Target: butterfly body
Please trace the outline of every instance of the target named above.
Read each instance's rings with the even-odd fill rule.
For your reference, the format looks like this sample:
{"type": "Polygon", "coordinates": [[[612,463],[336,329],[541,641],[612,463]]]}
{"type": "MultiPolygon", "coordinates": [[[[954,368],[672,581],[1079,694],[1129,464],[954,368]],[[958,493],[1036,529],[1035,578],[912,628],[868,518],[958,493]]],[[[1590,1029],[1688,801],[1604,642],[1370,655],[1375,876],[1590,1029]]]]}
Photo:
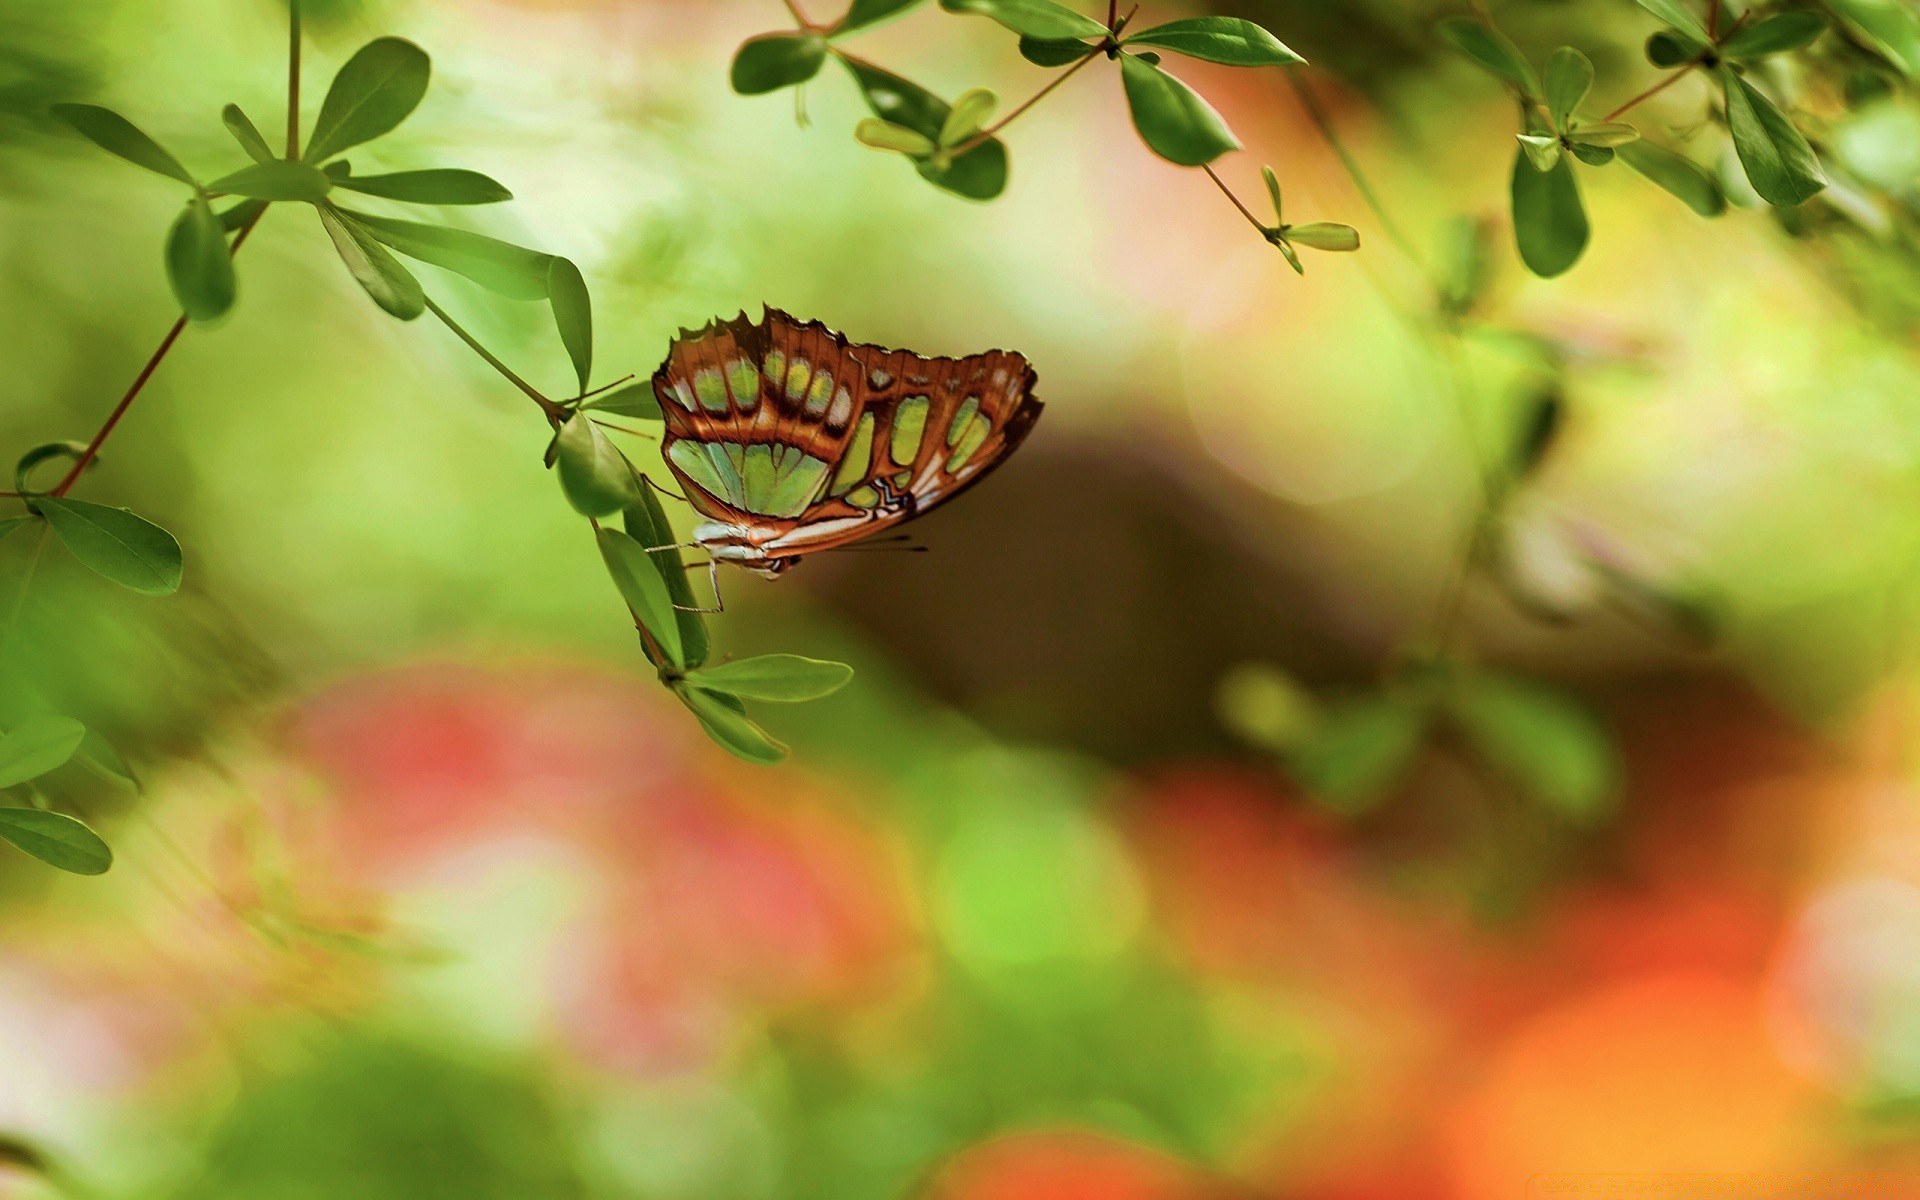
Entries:
{"type": "Polygon", "coordinates": [[[1000,350],[958,359],[925,357],[909,352],[852,343],[818,322],[803,322],[770,308],[758,325],[741,316],[680,335],[652,382],[665,419],[664,457],[692,506],[705,518],[693,538],[716,559],[772,576],[789,569],[808,554],[843,547],[923,513],[983,478],[1022,442],[1043,407],[1031,394],[1037,377],[1023,356],[1000,350]]]}

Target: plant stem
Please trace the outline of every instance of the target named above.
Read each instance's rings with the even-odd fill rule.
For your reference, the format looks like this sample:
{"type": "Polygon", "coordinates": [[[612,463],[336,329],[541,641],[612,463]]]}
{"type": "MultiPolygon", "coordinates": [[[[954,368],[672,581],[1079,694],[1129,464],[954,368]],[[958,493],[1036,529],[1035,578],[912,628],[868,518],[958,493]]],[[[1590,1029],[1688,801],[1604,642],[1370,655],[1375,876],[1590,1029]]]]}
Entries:
{"type": "Polygon", "coordinates": [[[1721,0],[1710,0],[1709,10],[1706,22],[1707,29],[1710,37],[1717,37],[1717,26],[1721,11],[1721,0]]]}
{"type": "Polygon", "coordinates": [[[1255,229],[1265,236],[1269,233],[1269,227],[1264,225],[1224,182],[1211,166],[1203,164],[1202,168],[1216,186],[1255,229]]]}
{"type": "MultiPolygon", "coordinates": [[[[48,495],[64,497],[84,471],[97,456],[102,446],[155,373],[188,324],[188,319],[183,313],[174,323],[131,385],[67,473],[48,495]]],[[[266,210],[262,208],[237,234],[230,249],[230,256],[236,256],[266,210]]]]}
{"type": "Polygon", "coordinates": [[[794,19],[803,29],[811,31],[817,28],[805,15],[798,5],[797,0],[784,0],[786,7],[794,19]]]}
{"type": "Polygon", "coordinates": [[[290,161],[299,157],[299,120],[302,36],[301,13],[301,0],[289,0],[289,52],[286,156],[290,161]]]}
{"type": "Polygon", "coordinates": [[[1104,48],[1096,47],[1059,74],[1037,93],[1011,111],[1007,116],[964,141],[950,151],[953,157],[957,158],[990,140],[1060,86],[1090,62],[1101,56],[1104,48]]]}
{"type": "Polygon", "coordinates": [[[538,405],[551,424],[557,427],[565,421],[567,414],[561,406],[545,396],[489,351],[430,297],[425,297],[425,307],[431,312],[481,358],[538,405]]]}
{"type": "Polygon", "coordinates": [[[1317,130],[1335,154],[1356,190],[1397,249],[1423,274],[1427,274],[1423,260],[1396,222],[1390,216],[1356,160],[1337,131],[1317,97],[1299,76],[1296,69],[1288,68],[1285,73],[1291,87],[1317,130]]]}
{"type": "Polygon", "coordinates": [[[1635,96],[1602,118],[1602,122],[1614,121],[1643,102],[1657,95],[1687,75],[1699,61],[1699,59],[1676,70],[1664,79],[1635,96]]]}

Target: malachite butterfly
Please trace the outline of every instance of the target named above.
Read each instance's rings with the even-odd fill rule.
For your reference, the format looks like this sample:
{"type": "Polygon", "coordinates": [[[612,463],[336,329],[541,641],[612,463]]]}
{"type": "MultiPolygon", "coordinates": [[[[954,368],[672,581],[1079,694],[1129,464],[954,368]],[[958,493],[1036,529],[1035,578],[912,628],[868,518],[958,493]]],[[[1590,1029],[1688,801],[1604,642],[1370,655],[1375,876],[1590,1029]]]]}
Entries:
{"type": "Polygon", "coordinates": [[[777,575],[811,553],[843,547],[914,518],[972,486],[998,466],[1026,437],[1044,406],[1032,395],[1037,376],[1021,354],[998,350],[954,360],[852,343],[817,321],[803,322],[770,307],[758,325],[741,316],[680,333],[652,382],[664,416],[663,455],[690,503],[705,520],[691,536],[717,562],[731,562],[766,575],[777,575]]]}

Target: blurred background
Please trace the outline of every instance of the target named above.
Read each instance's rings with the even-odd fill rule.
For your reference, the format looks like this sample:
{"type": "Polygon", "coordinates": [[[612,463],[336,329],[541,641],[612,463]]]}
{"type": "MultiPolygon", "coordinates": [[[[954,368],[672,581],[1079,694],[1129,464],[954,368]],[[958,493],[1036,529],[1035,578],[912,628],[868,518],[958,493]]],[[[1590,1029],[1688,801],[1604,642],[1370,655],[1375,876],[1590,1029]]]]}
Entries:
{"type": "MultiPolygon", "coordinates": [[[[1442,0],[1148,2],[1148,18],[1218,11],[1259,19],[1315,65],[1308,78],[1419,254],[1488,223],[1487,321],[1555,346],[1561,432],[1502,516],[1502,575],[1477,574],[1460,601],[1466,656],[1576,695],[1604,730],[1620,775],[1610,806],[1579,821],[1541,807],[1439,743],[1364,814],[1337,811],[1236,730],[1235,677],[1334,692],[1374,687],[1443,603],[1481,505],[1477,461],[1541,380],[1469,336],[1442,344],[1406,314],[1420,275],[1391,245],[1280,75],[1180,63],[1249,146],[1220,170],[1250,200],[1274,163],[1294,221],[1352,221],[1368,248],[1291,272],[1206,183],[1141,146],[1110,73],[1089,70],[1011,130],[1012,186],[989,206],[953,199],[850,137],[860,97],[832,64],[804,96],[733,97],[726,65],[741,39],[790,24],[777,0],[318,0],[310,6],[310,107],[335,65],[371,36],[402,34],[434,54],[435,87],[407,127],[355,157],[356,172],[452,163],[495,175],[518,202],[449,218],[578,260],[596,292],[603,375],[652,372],[677,328],[766,303],[931,355],[1016,347],[1036,363],[1047,417],[993,482],[913,527],[931,554],[827,556],[774,583],[732,573],[718,647],[847,659],[860,677],[831,701],[762,714],[796,752],[777,770],[727,759],[653,681],[586,533],[539,466],[545,433],[526,404],[435,325],[397,323],[366,303],[302,211],[271,211],[240,261],[241,306],[221,327],[189,332],[111,445],[86,494],[154,515],[187,546],[187,589],[166,601],[129,596],[50,555],[14,615],[9,654],[125,750],[146,784],[138,796],[75,777],[59,794],[115,843],[112,874],[75,879],[0,846],[0,1196],[399,1197],[1496,1200],[1545,1173],[1920,1174],[1920,810],[1912,763],[1920,281],[1906,234],[1825,235],[1748,210],[1706,222],[1622,170],[1583,174],[1597,233],[1585,262],[1556,282],[1525,276],[1503,229],[1512,105],[1433,35],[1442,0]],[[1660,614],[1709,608],[1711,637],[1660,614]]],[[[266,0],[0,0],[0,431],[17,447],[90,433],[174,315],[157,254],[178,196],[54,127],[45,106],[65,99],[113,104],[203,172],[240,165],[216,114],[234,100],[271,128],[281,111],[285,8],[266,0]]],[[[948,96],[984,84],[1015,100],[1046,81],[996,26],[925,7],[852,47],[948,96]]],[[[1511,0],[1491,6],[1534,59],[1571,40],[1599,64],[1599,97],[1625,99],[1653,78],[1639,51],[1653,22],[1625,0],[1511,0]]],[[[567,363],[542,316],[422,267],[430,289],[537,383],[565,387],[567,363]]],[[[1856,129],[1890,195],[1920,186],[1911,114],[1895,98],[1856,129]]],[[[1685,83],[1655,107],[1674,126],[1698,119],[1704,94],[1685,83]]],[[[0,579],[19,579],[24,546],[5,543],[0,579]]]]}

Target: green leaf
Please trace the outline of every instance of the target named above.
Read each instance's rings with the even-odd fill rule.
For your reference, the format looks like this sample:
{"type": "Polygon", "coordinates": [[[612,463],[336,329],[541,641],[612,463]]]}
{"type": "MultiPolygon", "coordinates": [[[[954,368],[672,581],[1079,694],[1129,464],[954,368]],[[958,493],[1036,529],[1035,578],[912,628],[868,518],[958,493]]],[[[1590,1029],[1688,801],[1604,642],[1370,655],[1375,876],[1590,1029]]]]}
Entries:
{"type": "Polygon", "coordinates": [[[125,509],[67,498],[35,497],[35,503],[66,547],[82,564],[114,582],[144,595],[166,595],[177,591],[182,579],[182,558],[179,544],[167,530],[125,509]]]}
{"type": "Polygon", "coordinates": [[[1299,742],[1287,756],[1290,769],[1315,795],[1338,810],[1355,814],[1372,806],[1403,777],[1423,739],[1426,721],[1424,712],[1396,698],[1381,696],[1346,701],[1327,708],[1313,732],[1299,742]]]}
{"type": "Polygon", "coordinates": [[[1737,59],[1758,57],[1798,49],[1812,42],[1826,29],[1826,20],[1821,14],[1807,10],[1796,10],[1774,14],[1751,23],[1737,30],[1720,45],[1722,58],[1737,59]]]}
{"type": "Polygon", "coordinates": [[[1594,68],[1587,56],[1576,48],[1564,46],[1556,50],[1549,59],[1544,72],[1545,99],[1556,130],[1565,131],[1573,113],[1589,94],[1594,80],[1594,68]]]}
{"type": "Polygon", "coordinates": [[[184,313],[193,321],[204,322],[218,318],[230,310],[236,298],[237,286],[225,229],[202,194],[196,193],[171,227],[166,248],[166,266],[171,287],[184,313]]]}
{"type": "Polygon", "coordinates": [[[633,384],[585,401],[580,408],[646,420],[662,420],[663,416],[658,398],[650,381],[633,384]]]}
{"type": "Polygon", "coordinates": [[[272,162],[276,156],[250,118],[235,104],[227,104],[222,111],[223,123],[247,155],[257,163],[272,162]]]}
{"type": "Polygon", "coordinates": [[[1619,146],[1617,153],[1626,165],[1680,200],[1700,216],[1709,217],[1721,215],[1727,207],[1725,194],[1713,174],[1679,153],[1643,140],[1619,146]]]}
{"type": "Polygon", "coordinates": [[[0,788],[12,787],[44,775],[64,765],[81,745],[87,734],[86,727],[80,722],[64,716],[44,715],[30,718],[20,723],[0,738],[0,788]]]}
{"type": "Polygon", "coordinates": [[[1096,52],[1094,47],[1077,40],[1047,40],[1022,37],[1018,44],[1019,54],[1028,61],[1041,67],[1052,68],[1068,65],[1096,52]]]}
{"type": "Polygon", "coordinates": [[[563,490],[575,510],[589,517],[603,517],[621,511],[638,498],[639,490],[631,468],[624,456],[585,413],[576,413],[561,426],[557,442],[557,469],[563,490]]]}
{"type": "Polygon", "coordinates": [[[1669,26],[1691,36],[1704,44],[1712,40],[1701,16],[1697,15],[1683,0],[1637,0],[1640,6],[1669,26]]]}
{"type": "Polygon", "coordinates": [[[4,539],[17,529],[35,520],[35,516],[23,515],[4,518],[0,518],[0,541],[4,539]]]}
{"type": "MultiPolygon", "coordinates": [[[[78,463],[86,454],[86,443],[73,440],[38,444],[25,452],[17,462],[14,473],[15,491],[24,495],[35,494],[36,490],[31,485],[30,476],[41,464],[61,456],[78,463]]],[[[100,461],[96,455],[92,463],[100,461]]]]}
{"type": "Polygon", "coordinates": [[[1577,262],[1589,242],[1590,228],[1571,162],[1563,156],[1551,171],[1541,172],[1532,165],[1525,146],[1516,151],[1511,184],[1512,217],[1517,246],[1522,260],[1535,275],[1549,278],[1562,274],[1577,262]]]}
{"type": "Polygon", "coordinates": [[[1620,774],[1613,744],[1604,729],[1584,707],[1556,690],[1525,681],[1494,676],[1479,676],[1463,682],[1449,703],[1449,713],[1480,756],[1538,802],[1571,817],[1589,821],[1605,812],[1617,789],[1620,774]]]}
{"type": "Polygon", "coordinates": [[[854,0],[847,13],[830,31],[829,36],[837,36],[857,31],[898,15],[919,4],[923,0],[854,0]]]}
{"type": "Polygon", "coordinates": [[[848,665],[789,654],[773,654],[737,660],[688,672],[689,682],[706,689],[724,692],[749,700],[776,702],[803,702],[823,698],[845,687],[853,678],[853,669],[848,665]]]}
{"type": "Polygon", "coordinates": [[[948,12],[986,16],[1021,36],[1042,40],[1102,38],[1109,32],[1103,24],[1051,0],[940,0],[941,7],[948,12]]]}
{"type": "Polygon", "coordinates": [[[401,38],[385,37],[368,43],[343,65],[331,84],[302,157],[310,162],[320,163],[353,146],[372,140],[396,128],[414,111],[428,88],[431,71],[429,56],[418,46],[401,38]]]}
{"type": "MultiPolygon", "coordinates": [[[[947,103],[915,83],[867,63],[848,58],[842,60],[852,74],[871,111],[882,120],[910,129],[932,142],[937,139],[951,109],[947,103]]],[[[987,140],[943,167],[930,159],[915,162],[916,171],[934,185],[972,200],[992,200],[1004,191],[1008,175],[1006,147],[996,138],[987,140]]]]}
{"type": "Polygon", "coordinates": [[[1221,16],[1206,16],[1173,21],[1128,36],[1123,44],[1150,46],[1221,64],[1244,67],[1282,66],[1303,64],[1306,60],[1286,46],[1264,27],[1244,19],[1221,16]]]}
{"type": "Polygon", "coordinates": [[[1641,135],[1637,128],[1624,122],[1599,122],[1574,129],[1568,133],[1569,140],[1576,144],[1599,147],[1616,148],[1639,140],[1641,135]]]}
{"type": "Polygon", "coordinates": [[[207,192],[230,194],[272,201],[292,201],[315,202],[325,198],[333,186],[330,178],[312,165],[296,161],[271,160],[250,166],[207,184],[207,192]]]}
{"type": "Polygon", "coordinates": [[[83,822],[63,814],[32,808],[0,808],[0,837],[26,853],[58,869],[81,875],[104,874],[112,865],[112,853],[106,843],[83,822]]]}
{"type": "Polygon", "coordinates": [[[1554,444],[1564,423],[1565,399],[1557,384],[1541,388],[1529,398],[1528,404],[1516,426],[1509,466],[1511,476],[1517,480],[1526,478],[1538,467],[1554,444]]]}
{"type": "Polygon", "coordinates": [[[1129,54],[1120,58],[1124,88],[1135,127],[1149,147],[1162,158],[1183,166],[1203,166],[1240,145],[1217,112],[1202,97],[1177,79],[1129,54]]]}
{"type": "Polygon", "coordinates": [[[1443,39],[1482,68],[1528,97],[1538,96],[1541,90],[1540,83],[1533,70],[1516,46],[1501,32],[1471,18],[1457,17],[1440,22],[1439,31],[1443,39]]]}
{"type": "Polygon", "coordinates": [[[739,758],[758,765],[775,765],[786,757],[787,749],[739,711],[730,697],[683,685],[676,685],[675,692],[700,721],[704,729],[715,742],[739,758]]]}
{"type": "Polygon", "coordinates": [[[140,786],[137,776],[114,747],[101,734],[89,729],[75,753],[76,760],[103,777],[136,789],[140,786]]]}
{"type": "Polygon", "coordinates": [[[470,231],[364,214],[354,210],[340,209],[340,213],[380,242],[403,255],[451,270],[497,293],[517,300],[536,301],[549,299],[549,270],[553,256],[470,231]]]}
{"type": "Polygon", "coordinates": [[[134,164],[191,186],[196,186],[196,180],[179,161],[150,137],[116,112],[100,106],[86,104],[66,103],[52,106],[51,112],[101,148],[134,164]]]}
{"type": "Polygon", "coordinates": [[[1645,46],[1645,55],[1652,65],[1665,69],[1677,68],[1697,60],[1706,48],[1706,44],[1685,37],[1672,30],[1660,30],[1649,36],[1645,46]]]}
{"type": "Polygon", "coordinates": [[[223,229],[230,233],[236,232],[254,222],[270,205],[269,201],[254,199],[247,199],[238,202],[226,209],[218,211],[216,215],[223,229]]]}
{"type": "Polygon", "coordinates": [[[998,98],[992,90],[984,88],[974,88],[957,97],[937,137],[940,147],[950,147],[960,145],[982,129],[997,106],[998,98]]]}
{"type": "Polygon", "coordinates": [[[775,33],[755,37],[742,44],[732,62],[730,80],[733,91],[742,95],[764,94],[811,80],[819,71],[825,59],[827,48],[827,39],[816,35],[795,33],[775,33]]]}
{"type": "Polygon", "coordinates": [[[1559,163],[1562,151],[1562,146],[1558,138],[1550,135],[1534,134],[1516,135],[1532,166],[1538,171],[1550,171],[1559,163]]]}
{"type": "Polygon", "coordinates": [[[602,528],[596,534],[605,565],[627,606],[659,647],[666,659],[663,669],[684,670],[687,664],[674,602],[663,574],[644,548],[629,535],[617,530],[602,528]]]}
{"type": "Polygon", "coordinates": [[[1859,40],[1896,67],[1909,79],[1920,78],[1920,12],[1899,0],[1826,0],[1826,7],[1842,20],[1859,40]]]}
{"type": "Polygon", "coordinates": [[[1360,235],[1354,227],[1342,223],[1328,222],[1316,222],[1288,227],[1285,231],[1285,238],[1294,245],[1332,252],[1346,252],[1357,251],[1360,247],[1360,235]]]}
{"type": "Polygon", "coordinates": [[[624,511],[623,522],[627,533],[648,555],[665,582],[674,611],[683,650],[682,660],[687,668],[696,668],[705,665],[710,652],[710,642],[703,614],[692,610],[698,607],[679,549],[672,546],[677,540],[652,484],[641,479],[639,500],[624,511]]]}
{"type": "Polygon", "coordinates": [[[548,288],[550,302],[558,332],[576,371],[580,392],[586,392],[590,378],[593,354],[593,327],[590,293],[576,265],[564,257],[553,256],[549,270],[548,288]]]}
{"type": "Polygon", "coordinates": [[[1270,166],[1262,166],[1262,176],[1273,206],[1276,226],[1284,224],[1284,214],[1282,190],[1276,174],[1270,166]]]}
{"type": "Polygon", "coordinates": [[[1728,66],[1719,71],[1725,91],[1727,120],[1736,152],[1753,189],[1772,206],[1791,207],[1802,203],[1825,188],[1826,182],[1815,154],[1801,133],[1772,102],[1728,66]]]}
{"type": "Polygon", "coordinates": [[[866,118],[857,123],[854,131],[856,139],[863,144],[873,148],[917,158],[935,154],[939,148],[935,141],[910,128],[877,118],[866,118]]]}
{"type": "Polygon", "coordinates": [[[339,255],[355,279],[381,309],[402,320],[415,320],[425,309],[424,292],[417,279],[359,224],[349,220],[336,208],[328,204],[318,207],[319,216],[339,255]]]}
{"type": "Polygon", "coordinates": [[[1292,269],[1299,275],[1304,276],[1305,272],[1304,266],[1297,253],[1289,243],[1283,238],[1270,234],[1269,239],[1279,251],[1292,269]]]}
{"type": "Polygon", "coordinates": [[[1609,146],[1599,146],[1575,142],[1569,149],[1574,158],[1590,166],[1604,166],[1609,164],[1615,159],[1615,149],[1609,146]]]}
{"type": "Polygon", "coordinates": [[[513,195],[507,188],[482,173],[463,169],[438,168],[365,176],[328,172],[338,188],[409,203],[450,206],[491,204],[511,200],[513,195]]]}

